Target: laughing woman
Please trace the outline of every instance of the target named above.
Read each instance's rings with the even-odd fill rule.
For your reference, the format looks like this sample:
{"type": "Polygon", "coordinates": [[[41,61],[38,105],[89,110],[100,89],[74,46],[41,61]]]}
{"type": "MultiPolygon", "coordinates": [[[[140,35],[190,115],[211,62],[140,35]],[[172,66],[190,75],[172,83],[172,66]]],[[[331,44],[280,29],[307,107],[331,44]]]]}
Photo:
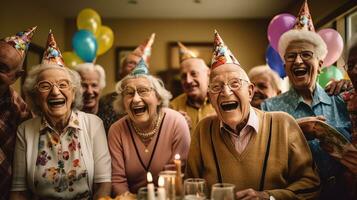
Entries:
{"type": "Polygon", "coordinates": [[[31,70],[25,82],[24,89],[29,104],[32,110],[38,117],[24,122],[18,127],[14,160],[11,199],[91,199],[109,195],[111,186],[111,162],[102,121],[94,115],[85,113],[77,110],[81,102],[82,95],[79,74],[65,67],[60,53],[54,40],[52,33],[50,33],[46,51],[42,63],[31,70]]]}
{"type": "Polygon", "coordinates": [[[145,62],[141,60],[133,72],[125,77],[117,84],[116,89],[119,95],[114,103],[117,111],[128,114],[116,122],[110,127],[108,139],[110,152],[112,157],[112,182],[114,193],[120,195],[126,192],[136,193],[140,187],[147,186],[146,174],[149,170],[153,175],[154,183],[157,183],[158,176],[159,172],[167,168],[171,165],[175,154],[180,154],[184,164],[186,162],[190,141],[190,134],[188,126],[183,116],[179,113],[171,109],[167,108],[171,95],[164,87],[162,82],[158,79],[148,74],[145,62]]]}

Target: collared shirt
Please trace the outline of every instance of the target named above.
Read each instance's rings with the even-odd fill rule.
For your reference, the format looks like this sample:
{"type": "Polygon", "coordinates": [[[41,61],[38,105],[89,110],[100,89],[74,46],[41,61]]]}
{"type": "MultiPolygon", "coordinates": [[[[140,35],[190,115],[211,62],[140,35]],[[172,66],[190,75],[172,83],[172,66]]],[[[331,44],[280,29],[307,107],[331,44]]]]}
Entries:
{"type": "Polygon", "coordinates": [[[90,197],[90,187],[89,185],[87,169],[84,163],[81,147],[78,134],[80,129],[78,117],[78,113],[72,111],[68,124],[64,129],[62,133],[58,133],[48,122],[45,117],[42,117],[40,128],[40,134],[38,148],[38,154],[36,162],[35,175],[35,179],[34,184],[38,194],[43,197],[50,196],[58,198],[81,199],[85,199],[90,197]]]}
{"type": "Polygon", "coordinates": [[[239,134],[233,132],[233,130],[226,125],[221,121],[220,124],[222,134],[223,133],[222,129],[229,133],[233,144],[234,144],[235,148],[238,153],[242,153],[247,146],[249,142],[252,135],[253,134],[257,134],[259,130],[259,120],[253,108],[251,106],[249,116],[247,123],[242,129],[239,134]]]}
{"type": "MultiPolygon", "coordinates": [[[[261,109],[267,111],[285,111],[297,119],[304,117],[321,115],[326,118],[326,122],[334,127],[346,137],[346,138],[351,139],[350,130],[351,132],[351,124],[346,106],[346,104],[340,96],[329,96],[320,85],[317,84],[313,96],[313,100],[311,106],[305,103],[302,97],[292,88],[287,92],[275,97],[266,100],[261,104],[261,109]]],[[[322,184],[323,185],[327,184],[332,179],[336,180],[335,176],[341,176],[345,169],[341,164],[321,148],[317,139],[308,141],[314,160],[318,166],[322,184]]],[[[332,190],[328,189],[327,196],[336,193],[337,189],[332,190]]],[[[331,188],[336,188],[341,184],[337,183],[331,188]]]]}
{"type": "Polygon", "coordinates": [[[15,145],[16,131],[19,124],[27,119],[31,117],[31,115],[25,103],[21,97],[10,87],[0,98],[0,178],[0,200],[10,199],[8,195],[11,185],[11,179],[12,171],[11,167],[13,162],[13,158],[15,145]]]}

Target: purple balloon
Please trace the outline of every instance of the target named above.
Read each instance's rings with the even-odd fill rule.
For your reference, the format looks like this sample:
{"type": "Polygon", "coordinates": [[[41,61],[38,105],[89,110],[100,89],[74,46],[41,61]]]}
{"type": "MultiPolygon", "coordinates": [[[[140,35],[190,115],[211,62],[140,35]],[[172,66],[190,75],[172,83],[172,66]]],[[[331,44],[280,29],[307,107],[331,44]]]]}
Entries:
{"type": "Polygon", "coordinates": [[[296,17],[290,14],[284,13],[282,14],[276,15],[270,22],[268,28],[268,33],[267,31],[269,41],[271,46],[277,51],[278,51],[278,43],[280,38],[282,34],[289,30],[294,26],[296,19],[296,17]]]}

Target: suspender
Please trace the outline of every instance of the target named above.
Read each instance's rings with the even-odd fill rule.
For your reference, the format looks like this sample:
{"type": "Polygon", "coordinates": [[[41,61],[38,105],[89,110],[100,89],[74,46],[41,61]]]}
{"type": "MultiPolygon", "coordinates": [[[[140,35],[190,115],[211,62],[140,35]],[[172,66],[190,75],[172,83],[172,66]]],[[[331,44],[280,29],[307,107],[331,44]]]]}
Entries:
{"type": "MultiPolygon", "coordinates": [[[[270,126],[268,142],[267,144],[265,156],[263,166],[262,173],[259,186],[259,191],[262,191],[264,188],[264,184],[266,171],[268,158],[269,158],[270,150],[271,139],[272,129],[272,117],[270,121],[270,126]]],[[[215,147],[213,143],[213,133],[212,131],[213,121],[211,121],[210,126],[210,136],[212,149],[215,163],[216,167],[218,183],[222,183],[222,176],[221,171],[219,166],[216,152],[215,147]]]]}

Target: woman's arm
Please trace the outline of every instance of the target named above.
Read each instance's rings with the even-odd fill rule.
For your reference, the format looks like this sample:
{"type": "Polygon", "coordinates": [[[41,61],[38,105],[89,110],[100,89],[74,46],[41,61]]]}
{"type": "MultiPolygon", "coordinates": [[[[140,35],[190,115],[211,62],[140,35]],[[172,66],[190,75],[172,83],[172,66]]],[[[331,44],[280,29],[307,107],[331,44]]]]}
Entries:
{"type": "Polygon", "coordinates": [[[111,190],[111,182],[105,182],[101,183],[95,183],[94,186],[94,194],[93,199],[96,200],[102,197],[110,196],[111,190]]]}

